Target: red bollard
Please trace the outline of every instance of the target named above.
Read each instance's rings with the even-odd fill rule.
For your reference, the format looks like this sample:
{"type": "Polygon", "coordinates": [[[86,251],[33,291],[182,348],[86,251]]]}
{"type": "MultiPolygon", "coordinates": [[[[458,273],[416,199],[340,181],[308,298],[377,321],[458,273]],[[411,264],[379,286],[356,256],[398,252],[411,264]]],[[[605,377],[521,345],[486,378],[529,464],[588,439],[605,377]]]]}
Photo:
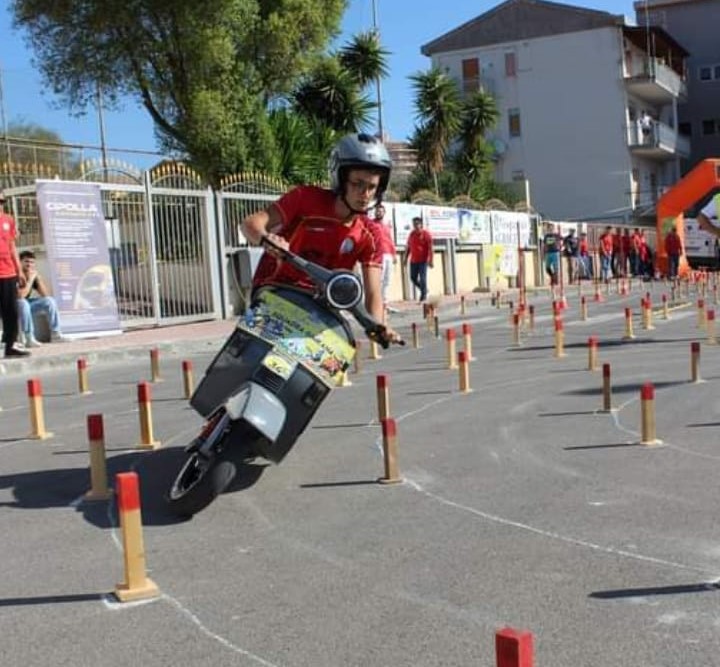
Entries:
{"type": "Polygon", "coordinates": [[[413,349],[420,349],[419,334],[419,328],[416,323],[412,323],[411,327],[412,329],[412,333],[413,349]]]}
{"type": "Polygon", "coordinates": [[[85,495],[84,499],[90,501],[99,501],[106,500],[111,497],[112,492],[108,487],[103,418],[102,414],[89,414],[87,418],[87,433],[89,445],[91,488],[85,495]]]}
{"type": "Polygon", "coordinates": [[[184,399],[189,400],[192,396],[194,389],[193,366],[192,361],[188,360],[184,360],[182,363],[183,385],[184,389],[184,399]]]}
{"type": "Polygon", "coordinates": [[[137,447],[144,449],[154,449],[160,446],[161,442],[154,440],[153,434],[152,413],[151,402],[151,389],[149,383],[143,382],[138,384],[137,389],[137,395],[139,411],[140,434],[141,440],[137,447]]]}
{"type": "Polygon", "coordinates": [[[592,336],[588,338],[588,371],[595,371],[597,367],[598,340],[597,337],[592,336]]]}
{"type": "Polygon", "coordinates": [[[381,420],[383,442],[384,464],[384,469],[385,473],[384,477],[378,479],[378,483],[386,485],[399,483],[403,481],[398,472],[397,455],[397,429],[395,420],[391,418],[381,420]]]}
{"type": "Polygon", "coordinates": [[[163,381],[160,376],[159,359],[159,348],[154,348],[150,350],[151,372],[151,382],[155,383],[163,381]]]}
{"type": "Polygon", "coordinates": [[[476,360],[472,353],[472,326],[468,323],[463,323],[462,326],[462,331],[464,347],[466,354],[468,363],[469,362],[476,360]]]}
{"type": "Polygon", "coordinates": [[[561,358],[566,356],[564,349],[564,327],[562,319],[559,317],[555,319],[554,327],[555,331],[555,347],[554,356],[557,358],[561,358]]]}
{"type": "Polygon", "coordinates": [[[602,368],[603,376],[603,388],[602,392],[603,396],[603,405],[602,412],[612,412],[611,385],[611,367],[609,363],[605,363],[602,368]]]}
{"type": "Polygon", "coordinates": [[[87,365],[87,361],[84,357],[77,360],[78,384],[78,390],[81,395],[87,395],[91,393],[88,387],[87,365]]]}
{"type": "Polygon", "coordinates": [[[460,392],[465,393],[471,392],[469,376],[469,366],[467,352],[463,350],[458,353],[459,381],[459,388],[460,392]]]}
{"type": "Polygon", "coordinates": [[[700,342],[691,342],[691,382],[696,383],[700,381],[699,369],[700,353],[700,342]]]}
{"type": "Polygon", "coordinates": [[[497,667],[533,667],[534,663],[533,648],[533,634],[527,631],[521,631],[510,628],[504,628],[497,631],[495,636],[496,658],[496,663],[497,667]]]}
{"type": "Polygon", "coordinates": [[[384,419],[390,418],[389,378],[386,374],[378,374],[376,377],[376,391],[378,411],[378,419],[381,424],[384,419]]]}
{"type": "Polygon", "coordinates": [[[530,331],[534,331],[535,327],[535,309],[533,304],[530,304],[528,308],[529,316],[529,322],[528,326],[530,331]]]}
{"type": "Polygon", "coordinates": [[[448,369],[453,369],[457,368],[456,355],[456,333],[454,329],[446,329],[447,355],[448,369]]]}
{"type": "Polygon", "coordinates": [[[641,437],[640,444],[645,445],[653,445],[662,443],[656,437],[655,402],[655,390],[653,384],[649,383],[645,383],[641,389],[641,437]]]}

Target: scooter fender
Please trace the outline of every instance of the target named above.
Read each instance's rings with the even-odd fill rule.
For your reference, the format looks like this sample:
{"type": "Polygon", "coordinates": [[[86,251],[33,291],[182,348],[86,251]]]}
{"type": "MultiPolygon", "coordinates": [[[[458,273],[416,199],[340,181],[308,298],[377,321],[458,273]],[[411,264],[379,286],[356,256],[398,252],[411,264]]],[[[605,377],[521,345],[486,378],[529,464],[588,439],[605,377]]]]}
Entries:
{"type": "Polygon", "coordinates": [[[226,412],[232,421],[243,419],[252,425],[266,438],[271,442],[275,442],[283,428],[287,414],[284,404],[270,391],[254,382],[248,382],[236,393],[227,400],[225,404],[226,412]]]}

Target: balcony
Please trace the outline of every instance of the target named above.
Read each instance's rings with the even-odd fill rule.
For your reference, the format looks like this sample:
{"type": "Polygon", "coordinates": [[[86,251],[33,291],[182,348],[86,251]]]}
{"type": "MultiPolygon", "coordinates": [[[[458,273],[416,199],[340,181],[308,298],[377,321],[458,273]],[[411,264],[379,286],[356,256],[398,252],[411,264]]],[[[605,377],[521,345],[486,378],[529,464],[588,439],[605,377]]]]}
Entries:
{"type": "Polygon", "coordinates": [[[457,80],[459,86],[463,96],[467,96],[477,92],[482,92],[494,96],[495,94],[495,83],[494,78],[484,75],[485,76],[472,77],[468,77],[457,80]]]}
{"type": "Polygon", "coordinates": [[[647,132],[643,132],[639,121],[627,125],[627,136],[628,146],[634,155],[651,159],[666,160],[678,158],[687,158],[690,153],[690,142],[688,138],[679,134],[675,129],[659,121],[652,121],[647,132]]]}
{"type": "Polygon", "coordinates": [[[628,92],[656,106],[662,106],[670,103],[675,99],[682,101],[687,100],[687,85],[683,78],[674,70],[656,58],[647,58],[641,65],[638,71],[632,71],[625,76],[626,87],[628,92]]]}
{"type": "Polygon", "coordinates": [[[631,193],[633,214],[636,219],[655,219],[658,199],[672,186],[664,185],[656,187],[636,190],[631,193]]]}

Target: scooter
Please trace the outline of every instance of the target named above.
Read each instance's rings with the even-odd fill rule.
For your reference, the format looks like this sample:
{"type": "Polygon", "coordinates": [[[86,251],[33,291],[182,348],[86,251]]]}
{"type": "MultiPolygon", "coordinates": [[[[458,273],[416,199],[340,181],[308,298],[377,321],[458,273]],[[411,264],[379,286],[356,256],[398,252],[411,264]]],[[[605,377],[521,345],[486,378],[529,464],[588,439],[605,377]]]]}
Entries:
{"type": "Polygon", "coordinates": [[[259,456],[277,464],[287,455],[333,387],[339,383],[353,360],[356,350],[355,337],[342,311],[350,312],[369,338],[385,348],[389,346],[385,326],[373,319],[364,307],[364,290],[360,278],[348,270],[329,270],[278,246],[265,237],[262,244],[311,278],[316,287],[314,294],[287,286],[269,286],[259,289],[253,299],[253,303],[210,365],[190,400],[190,405],[207,420],[199,434],[186,449],[187,457],[166,496],[171,512],[188,518],[206,507],[231,484],[236,475],[238,466],[259,456]]]}

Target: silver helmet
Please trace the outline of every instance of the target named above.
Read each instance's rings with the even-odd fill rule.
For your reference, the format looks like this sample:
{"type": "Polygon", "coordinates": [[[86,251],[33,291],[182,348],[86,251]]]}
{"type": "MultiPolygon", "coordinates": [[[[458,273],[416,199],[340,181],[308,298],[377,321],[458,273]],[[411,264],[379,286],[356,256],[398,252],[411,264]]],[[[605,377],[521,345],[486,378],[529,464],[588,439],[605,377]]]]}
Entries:
{"type": "Polygon", "coordinates": [[[388,186],[392,167],[392,161],[384,144],[377,138],[371,135],[362,133],[348,135],[342,138],[332,150],[329,160],[329,167],[331,187],[337,194],[344,195],[347,174],[350,169],[365,169],[379,172],[381,177],[376,197],[379,203],[388,186]]]}

